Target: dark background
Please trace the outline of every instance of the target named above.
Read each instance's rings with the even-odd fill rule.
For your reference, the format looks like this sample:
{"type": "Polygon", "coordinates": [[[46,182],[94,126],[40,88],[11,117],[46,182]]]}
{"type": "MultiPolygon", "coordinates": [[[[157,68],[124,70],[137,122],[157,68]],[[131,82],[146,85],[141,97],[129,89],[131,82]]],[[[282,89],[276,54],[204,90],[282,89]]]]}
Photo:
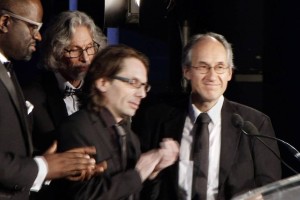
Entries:
{"type": "MultiPolygon", "coordinates": [[[[299,47],[299,24],[300,11],[297,1],[287,0],[234,0],[230,1],[204,0],[143,0],[140,10],[140,24],[129,24],[125,22],[125,16],[122,11],[120,15],[114,15],[114,24],[105,24],[110,20],[106,14],[103,0],[78,0],[78,10],[83,11],[92,16],[96,23],[106,33],[108,26],[119,27],[120,43],[124,43],[136,48],[143,52],[151,59],[151,70],[149,80],[153,88],[148,97],[148,102],[162,96],[176,96],[181,90],[181,73],[180,58],[183,41],[183,34],[182,30],[184,22],[188,23],[190,35],[210,31],[216,32],[224,35],[233,46],[236,70],[234,76],[225,95],[228,98],[261,110],[271,117],[277,137],[284,140],[300,149],[298,121],[300,108],[298,94],[299,79],[298,68],[300,64],[299,47]]],[[[53,16],[61,11],[69,9],[69,2],[65,0],[43,0],[44,12],[44,25],[41,32],[47,27],[47,23],[53,16]]],[[[18,62],[16,68],[21,84],[25,84],[33,78],[36,73],[36,63],[40,52],[36,52],[31,61],[26,63],[18,62]]],[[[295,169],[300,172],[299,162],[280,144],[282,159],[295,169]]],[[[283,167],[284,178],[295,173],[283,167]]]]}

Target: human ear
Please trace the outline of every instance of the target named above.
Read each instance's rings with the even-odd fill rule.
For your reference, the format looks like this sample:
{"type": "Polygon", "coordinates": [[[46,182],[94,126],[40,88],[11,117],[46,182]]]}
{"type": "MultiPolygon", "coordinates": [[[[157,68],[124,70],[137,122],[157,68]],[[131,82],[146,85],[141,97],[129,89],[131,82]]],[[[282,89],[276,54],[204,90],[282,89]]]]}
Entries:
{"type": "Polygon", "coordinates": [[[0,31],[4,33],[8,32],[8,25],[10,24],[9,17],[8,15],[3,15],[1,16],[0,17],[0,31]]]}
{"type": "Polygon", "coordinates": [[[106,92],[108,90],[108,86],[110,85],[109,79],[108,81],[106,78],[99,78],[101,79],[97,79],[95,83],[97,89],[101,92],[106,92]]]}
{"type": "Polygon", "coordinates": [[[232,77],[234,70],[233,68],[228,69],[231,70],[227,73],[229,73],[228,80],[229,82],[232,78],[232,77]]]}
{"type": "Polygon", "coordinates": [[[185,66],[185,68],[184,66],[182,70],[183,76],[186,80],[190,80],[190,68],[185,66]]]}

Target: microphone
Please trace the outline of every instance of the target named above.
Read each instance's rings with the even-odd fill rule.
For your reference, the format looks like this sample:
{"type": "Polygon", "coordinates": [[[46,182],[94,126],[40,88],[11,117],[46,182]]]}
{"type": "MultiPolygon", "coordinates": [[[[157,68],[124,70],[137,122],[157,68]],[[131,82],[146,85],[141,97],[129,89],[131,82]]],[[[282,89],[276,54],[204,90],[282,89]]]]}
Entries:
{"type": "Polygon", "coordinates": [[[262,137],[272,139],[280,142],[286,146],[286,147],[293,155],[299,162],[300,160],[300,154],[298,150],[290,144],[280,139],[273,137],[263,135],[259,134],[258,130],[257,129],[254,125],[254,124],[249,121],[245,121],[244,124],[244,128],[245,134],[252,135],[250,136],[262,137]]]}
{"type": "Polygon", "coordinates": [[[291,153],[296,157],[299,162],[300,160],[300,154],[298,150],[294,147],[288,143],[282,140],[275,137],[268,136],[264,135],[261,135],[255,125],[249,121],[244,121],[244,120],[239,114],[235,113],[232,116],[232,123],[235,127],[240,129],[246,136],[251,136],[255,137],[269,149],[283,164],[296,174],[298,174],[298,172],[291,167],[281,159],[279,155],[262,140],[258,137],[262,137],[278,141],[285,145],[291,153]]]}
{"type": "Polygon", "coordinates": [[[232,124],[237,128],[242,129],[244,125],[244,120],[239,114],[235,113],[232,115],[232,124]]]}

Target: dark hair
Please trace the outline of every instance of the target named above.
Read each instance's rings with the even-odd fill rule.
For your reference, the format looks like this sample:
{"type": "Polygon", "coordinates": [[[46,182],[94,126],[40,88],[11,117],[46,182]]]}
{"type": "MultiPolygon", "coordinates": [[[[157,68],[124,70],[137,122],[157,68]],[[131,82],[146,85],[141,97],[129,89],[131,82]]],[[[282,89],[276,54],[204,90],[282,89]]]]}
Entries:
{"type": "Polygon", "coordinates": [[[96,55],[93,60],[91,64],[88,72],[85,78],[83,89],[83,96],[81,97],[82,105],[93,111],[98,112],[103,106],[103,98],[102,94],[96,87],[95,83],[98,79],[103,78],[107,78],[109,79],[114,76],[121,71],[123,66],[122,64],[125,58],[135,58],[141,61],[144,65],[148,73],[149,70],[149,61],[147,57],[142,53],[130,47],[125,45],[120,44],[118,45],[112,45],[105,48],[96,55]]]}

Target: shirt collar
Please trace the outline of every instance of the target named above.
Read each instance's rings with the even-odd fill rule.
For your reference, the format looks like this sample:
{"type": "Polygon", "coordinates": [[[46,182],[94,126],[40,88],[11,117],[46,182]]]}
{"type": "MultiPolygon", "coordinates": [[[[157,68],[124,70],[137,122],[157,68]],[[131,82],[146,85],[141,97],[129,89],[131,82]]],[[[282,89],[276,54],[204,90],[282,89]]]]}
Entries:
{"type": "MultiPolygon", "coordinates": [[[[218,100],[216,104],[208,111],[207,112],[207,113],[211,119],[213,124],[218,124],[221,120],[221,111],[224,100],[224,96],[222,94],[218,100]]],[[[197,108],[194,104],[191,103],[191,99],[190,98],[189,109],[189,117],[190,117],[192,122],[195,123],[195,122],[197,118],[202,112],[199,110],[197,108]]]]}
{"type": "Polygon", "coordinates": [[[130,120],[132,119],[125,117],[124,119],[117,123],[117,122],[110,111],[105,107],[102,107],[100,110],[99,114],[104,121],[107,127],[111,127],[117,124],[118,124],[124,127],[124,128],[129,127],[130,127],[130,120]]]}
{"type": "Polygon", "coordinates": [[[9,62],[9,61],[1,52],[0,54],[0,62],[2,63],[9,62]]]}

